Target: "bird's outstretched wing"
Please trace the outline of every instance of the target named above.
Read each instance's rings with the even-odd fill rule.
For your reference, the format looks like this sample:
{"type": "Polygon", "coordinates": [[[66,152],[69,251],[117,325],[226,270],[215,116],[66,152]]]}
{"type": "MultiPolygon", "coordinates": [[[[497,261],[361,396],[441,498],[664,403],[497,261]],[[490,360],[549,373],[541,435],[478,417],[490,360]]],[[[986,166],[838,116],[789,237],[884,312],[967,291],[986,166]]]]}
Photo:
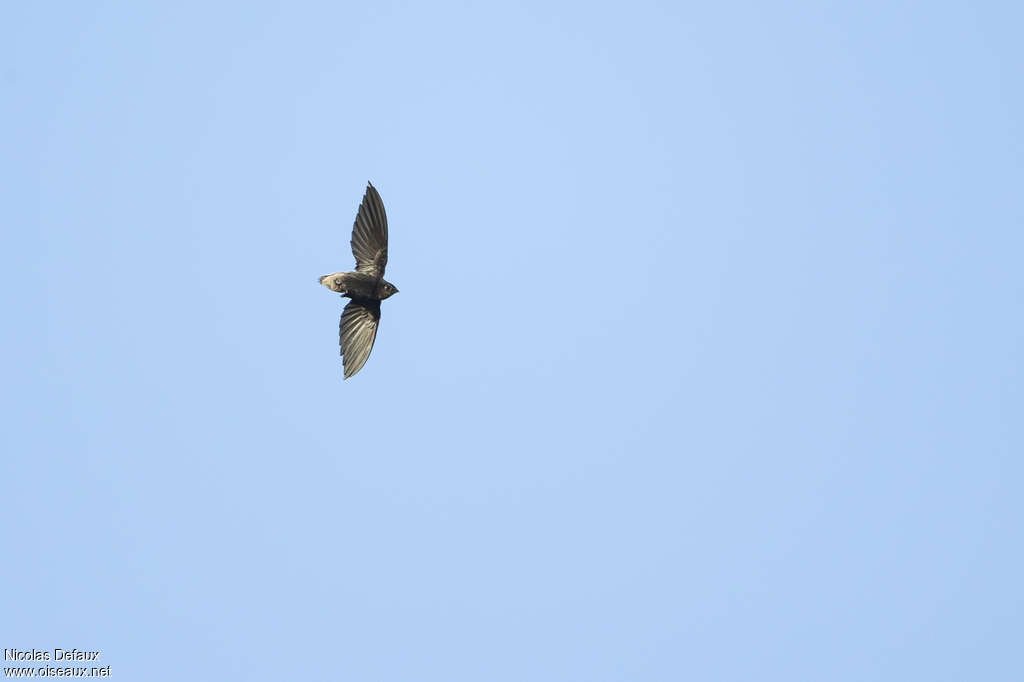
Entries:
{"type": "Polygon", "coordinates": [[[387,220],[383,203],[376,189],[369,182],[354,223],[351,240],[351,248],[357,263],[357,271],[383,278],[388,256],[388,235],[387,220]]]}
{"type": "Polygon", "coordinates": [[[370,355],[376,336],[380,314],[380,301],[367,299],[354,299],[344,307],[340,322],[340,343],[345,379],[349,378],[361,369],[370,355]]]}

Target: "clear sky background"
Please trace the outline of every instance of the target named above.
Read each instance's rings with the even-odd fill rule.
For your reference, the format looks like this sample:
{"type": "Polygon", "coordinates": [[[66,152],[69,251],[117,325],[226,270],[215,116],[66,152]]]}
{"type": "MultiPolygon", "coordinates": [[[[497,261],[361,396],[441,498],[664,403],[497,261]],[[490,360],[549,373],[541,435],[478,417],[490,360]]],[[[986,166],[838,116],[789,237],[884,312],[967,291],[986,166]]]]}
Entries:
{"type": "Polygon", "coordinates": [[[6,3],[0,22],[2,281],[2,647],[98,649],[117,680],[736,680],[1020,680],[1024,619],[1024,432],[1024,200],[1024,12],[1018,2],[640,3],[141,3],[6,3]],[[353,267],[349,231],[368,179],[382,192],[391,227],[389,278],[402,292],[385,303],[376,347],[363,371],[343,383],[336,332],[343,301],[317,284],[320,274],[353,267]]]}

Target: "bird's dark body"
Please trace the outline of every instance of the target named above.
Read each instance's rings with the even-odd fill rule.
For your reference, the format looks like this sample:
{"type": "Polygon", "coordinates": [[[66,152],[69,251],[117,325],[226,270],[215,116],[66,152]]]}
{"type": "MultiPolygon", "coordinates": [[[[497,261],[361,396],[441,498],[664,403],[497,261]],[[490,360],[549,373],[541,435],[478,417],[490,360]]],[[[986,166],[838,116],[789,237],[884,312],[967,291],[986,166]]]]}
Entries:
{"type": "Polygon", "coordinates": [[[352,231],[351,246],[356,262],[356,271],[338,272],[320,277],[320,284],[351,300],[343,310],[339,327],[339,338],[345,378],[349,378],[363,367],[373,347],[380,317],[380,302],[398,292],[396,287],[383,278],[388,258],[388,235],[387,220],[381,198],[372,184],[368,184],[366,192],[360,205],[352,231]]]}
{"type": "Polygon", "coordinates": [[[394,290],[394,286],[385,280],[366,273],[354,272],[344,272],[326,276],[324,278],[331,278],[331,282],[323,282],[324,285],[348,298],[353,298],[383,300],[391,295],[389,287],[394,290]]]}

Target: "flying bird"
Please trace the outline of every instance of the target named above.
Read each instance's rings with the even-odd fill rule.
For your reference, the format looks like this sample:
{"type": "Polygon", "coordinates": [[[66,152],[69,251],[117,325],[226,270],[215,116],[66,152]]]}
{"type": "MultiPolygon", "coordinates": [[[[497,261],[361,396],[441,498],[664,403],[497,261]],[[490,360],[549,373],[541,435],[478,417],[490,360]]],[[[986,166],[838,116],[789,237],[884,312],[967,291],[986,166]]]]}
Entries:
{"type": "Polygon", "coordinates": [[[399,291],[394,285],[383,279],[388,256],[388,229],[385,211],[380,195],[369,182],[353,226],[351,241],[352,252],[356,261],[356,271],[338,272],[319,277],[320,284],[351,299],[342,312],[339,328],[340,344],[345,379],[354,375],[363,367],[373,347],[380,317],[380,303],[399,291]]]}

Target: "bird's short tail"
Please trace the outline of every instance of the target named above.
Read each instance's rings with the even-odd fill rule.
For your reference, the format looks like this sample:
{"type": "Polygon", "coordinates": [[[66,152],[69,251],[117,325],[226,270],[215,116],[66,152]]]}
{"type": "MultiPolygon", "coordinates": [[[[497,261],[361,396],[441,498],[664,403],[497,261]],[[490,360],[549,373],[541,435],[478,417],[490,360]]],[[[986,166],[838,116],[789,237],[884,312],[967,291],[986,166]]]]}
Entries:
{"type": "Polygon", "coordinates": [[[330,273],[319,278],[320,284],[335,292],[344,294],[346,291],[344,273],[330,273]]]}

